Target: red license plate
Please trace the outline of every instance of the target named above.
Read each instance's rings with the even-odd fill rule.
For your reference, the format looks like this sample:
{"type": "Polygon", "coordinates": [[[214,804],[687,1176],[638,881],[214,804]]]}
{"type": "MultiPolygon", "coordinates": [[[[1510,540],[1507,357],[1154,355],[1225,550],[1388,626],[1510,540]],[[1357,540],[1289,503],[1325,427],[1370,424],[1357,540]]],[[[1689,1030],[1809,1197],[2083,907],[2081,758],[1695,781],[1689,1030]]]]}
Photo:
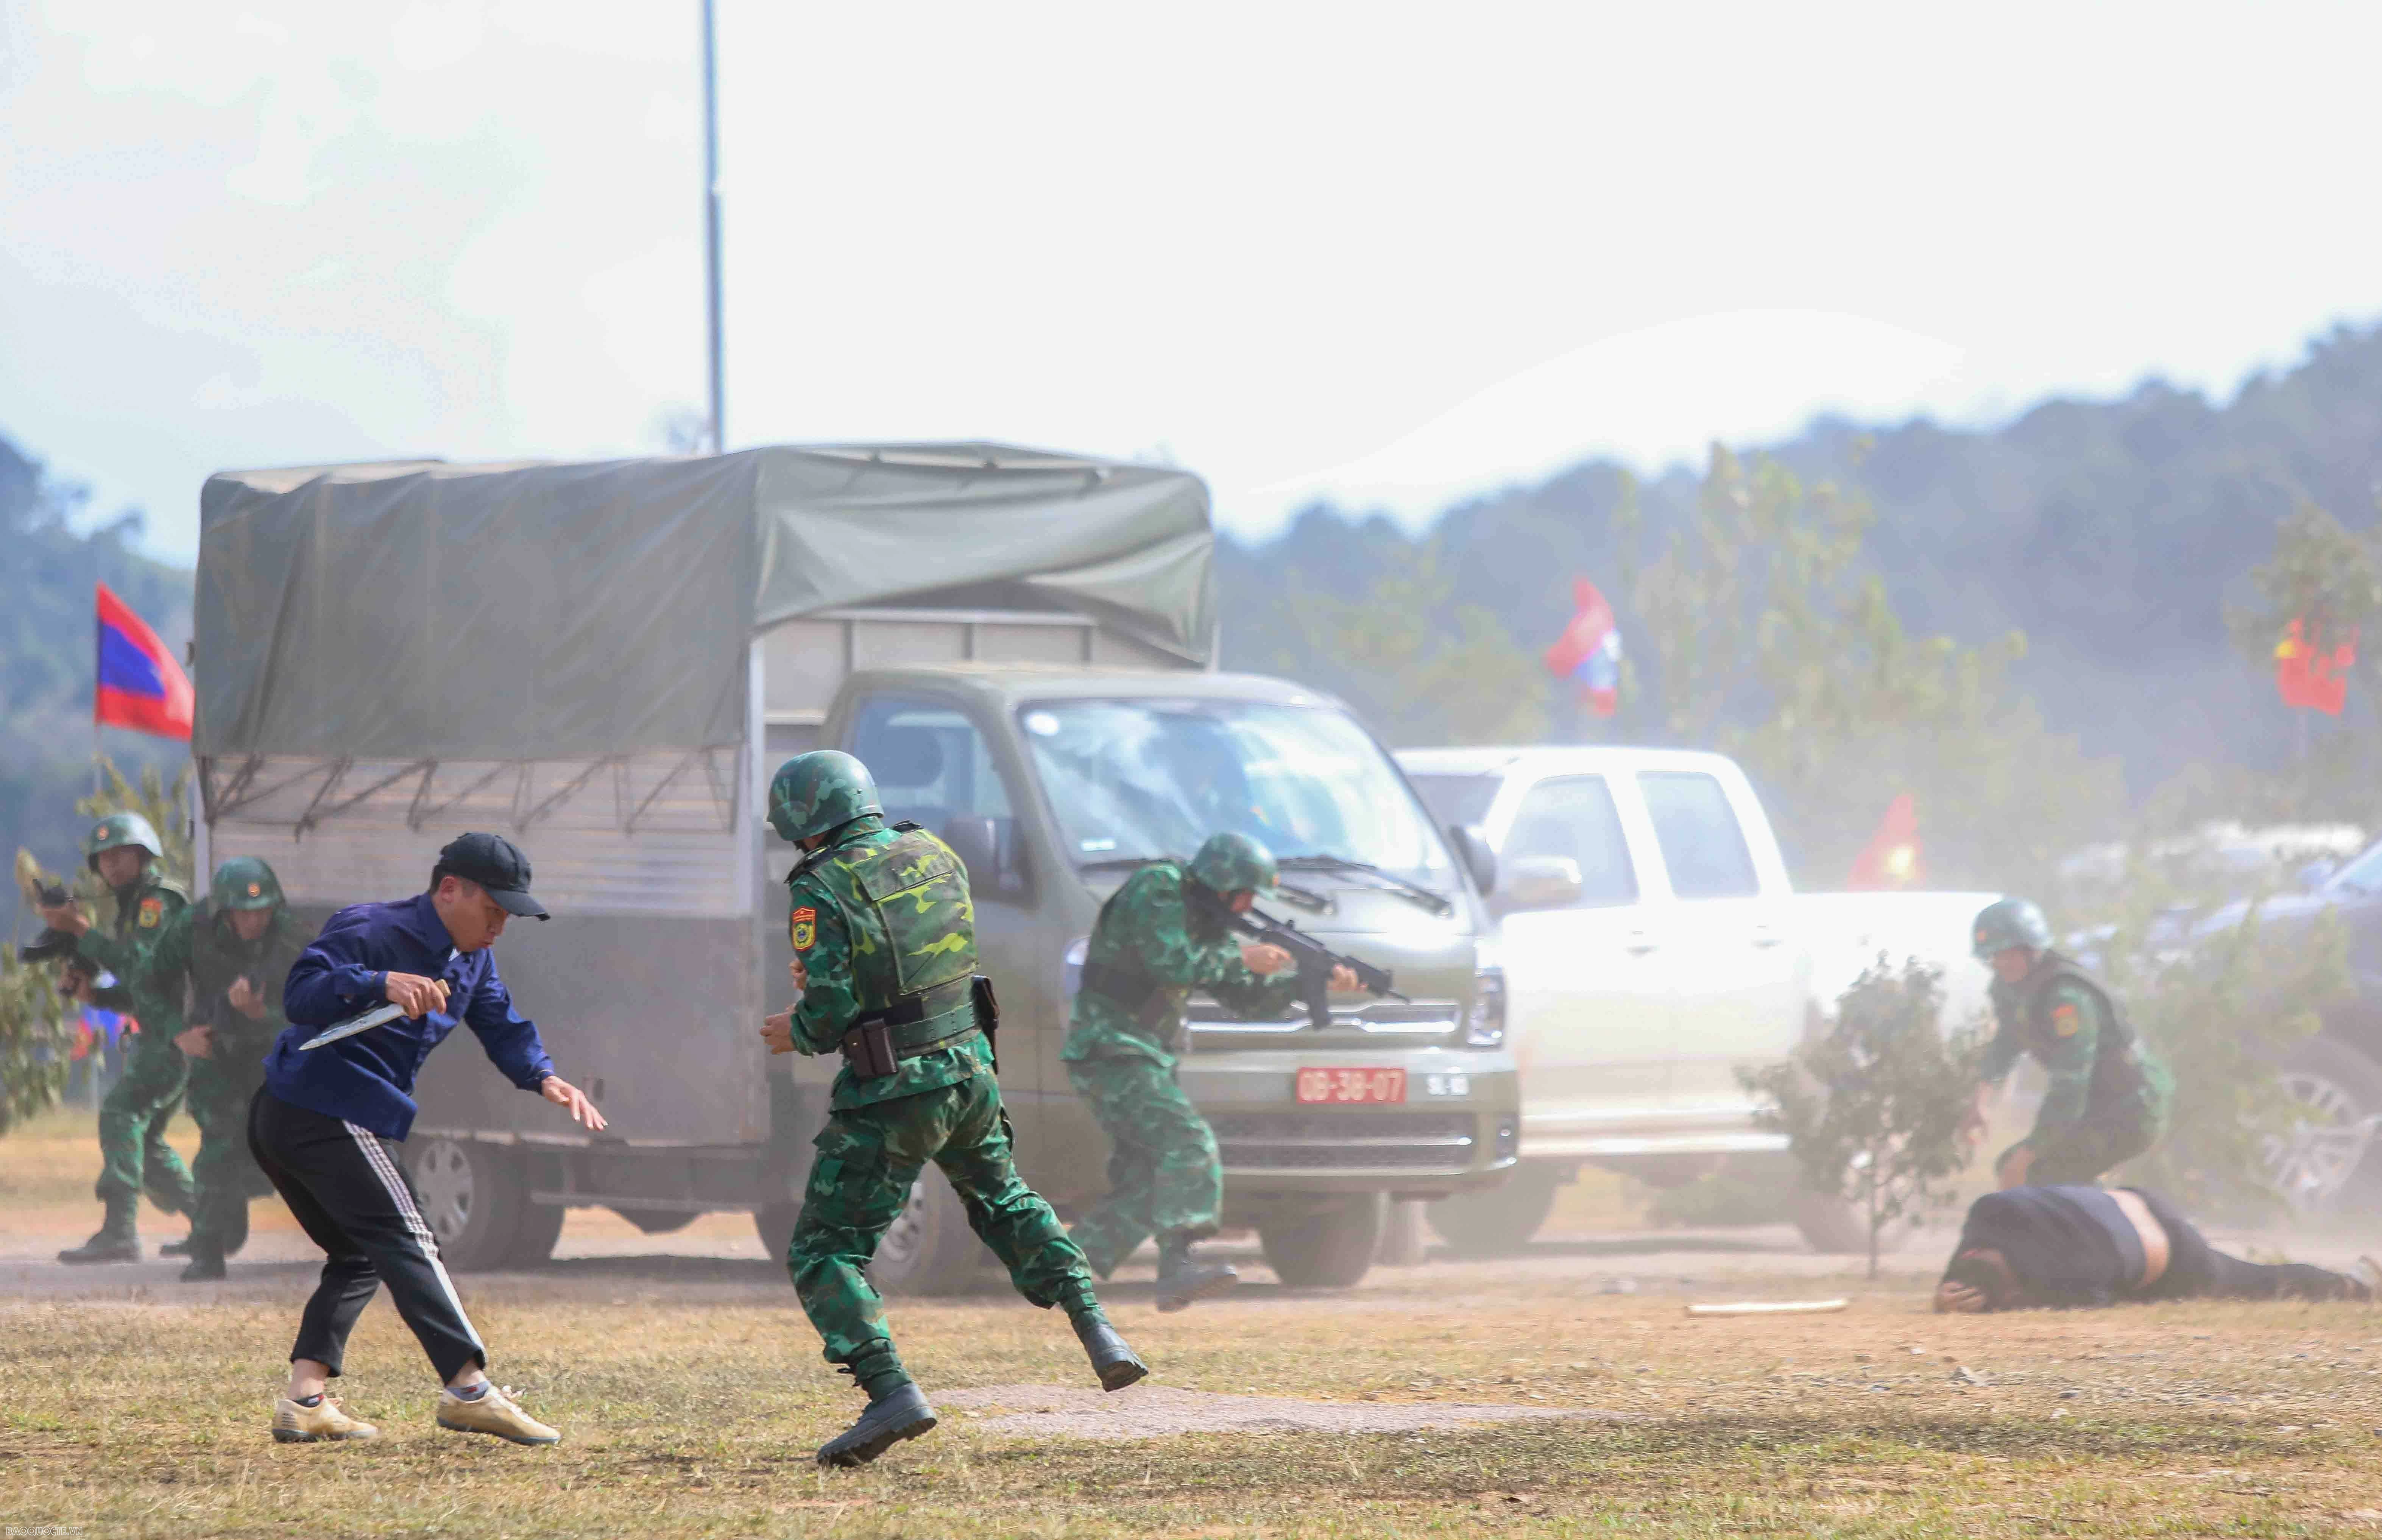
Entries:
{"type": "Polygon", "coordinates": [[[1338,1068],[1305,1067],[1298,1070],[1295,1081],[1295,1101],[1300,1103],[1404,1103],[1406,1099],[1406,1072],[1402,1068],[1338,1068]]]}

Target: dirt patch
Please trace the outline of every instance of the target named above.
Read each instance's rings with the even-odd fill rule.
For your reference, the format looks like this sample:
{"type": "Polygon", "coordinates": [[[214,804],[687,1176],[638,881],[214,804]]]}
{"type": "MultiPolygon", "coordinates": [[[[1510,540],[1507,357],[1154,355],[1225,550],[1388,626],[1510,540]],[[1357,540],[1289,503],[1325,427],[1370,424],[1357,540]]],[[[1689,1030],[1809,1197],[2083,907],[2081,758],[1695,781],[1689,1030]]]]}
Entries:
{"type": "Polygon", "coordinates": [[[1007,1385],[942,1393],[936,1398],[943,1408],[976,1411],[982,1419],[971,1424],[991,1431],[1047,1436],[1126,1440],[1209,1432],[1269,1433],[1382,1433],[1449,1428],[1484,1423],[1550,1419],[1620,1420],[1617,1414],[1575,1408],[1536,1408],[1507,1404],[1390,1403],[1371,1404],[1201,1392],[1146,1384],[1111,1394],[1087,1388],[1034,1385],[1007,1385]]]}

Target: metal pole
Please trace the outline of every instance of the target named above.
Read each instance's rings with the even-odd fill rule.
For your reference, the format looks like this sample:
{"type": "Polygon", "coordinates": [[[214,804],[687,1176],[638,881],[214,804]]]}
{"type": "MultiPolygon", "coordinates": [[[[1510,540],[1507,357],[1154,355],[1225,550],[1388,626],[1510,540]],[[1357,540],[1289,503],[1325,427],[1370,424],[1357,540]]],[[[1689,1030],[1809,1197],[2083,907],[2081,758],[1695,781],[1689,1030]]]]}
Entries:
{"type": "Polygon", "coordinates": [[[708,432],[710,448],[713,453],[724,452],[724,381],[722,349],[721,207],[718,166],[715,17],[715,0],[702,0],[706,270],[708,432]]]}

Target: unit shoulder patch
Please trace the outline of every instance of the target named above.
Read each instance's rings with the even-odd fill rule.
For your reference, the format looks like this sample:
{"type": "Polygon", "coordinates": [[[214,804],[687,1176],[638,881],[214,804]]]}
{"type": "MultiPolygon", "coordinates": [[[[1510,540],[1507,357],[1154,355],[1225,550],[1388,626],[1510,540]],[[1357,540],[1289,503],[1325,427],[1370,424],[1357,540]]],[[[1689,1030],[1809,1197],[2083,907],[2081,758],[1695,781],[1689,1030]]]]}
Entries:
{"type": "Polygon", "coordinates": [[[2056,1004],[2051,1013],[2051,1024],[2057,1036],[2067,1039],[2075,1035],[2079,1029],[2081,1017],[2077,1005],[2071,1002],[2056,1004]]]}
{"type": "Polygon", "coordinates": [[[144,929],[155,928],[161,921],[163,910],[162,898],[153,895],[142,899],[139,907],[137,920],[138,926],[144,929]]]}
{"type": "Polygon", "coordinates": [[[817,912],[815,907],[802,906],[792,910],[790,925],[790,939],[794,949],[799,952],[806,952],[815,944],[817,932],[817,912]]]}

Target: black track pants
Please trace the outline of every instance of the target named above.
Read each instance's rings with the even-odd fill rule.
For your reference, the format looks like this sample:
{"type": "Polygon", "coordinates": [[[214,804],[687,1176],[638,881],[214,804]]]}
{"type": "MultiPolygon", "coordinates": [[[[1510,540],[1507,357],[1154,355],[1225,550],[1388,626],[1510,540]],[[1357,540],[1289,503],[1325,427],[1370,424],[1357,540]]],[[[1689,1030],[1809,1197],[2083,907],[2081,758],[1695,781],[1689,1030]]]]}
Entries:
{"type": "Polygon", "coordinates": [[[261,1090],[251,1103],[248,1137],[258,1164],[326,1259],[317,1287],[306,1305],[290,1358],[318,1361],[339,1375],[347,1337],[380,1283],[386,1283],[400,1317],[415,1334],[444,1384],[469,1364],[485,1365],[485,1349],[469,1321],[437,1250],[436,1240],[398,1159],[398,1144],[351,1123],[289,1104],[261,1090]]]}
{"type": "Polygon", "coordinates": [[[2195,1227],[2161,1197],[2146,1191],[2134,1189],[2169,1237],[2170,1263],[2164,1275],[2142,1295],[2144,1299],[2324,1300],[2369,1300],[2369,1287],[2358,1279],[2304,1263],[2257,1264],[2216,1250],[2195,1227]]]}

